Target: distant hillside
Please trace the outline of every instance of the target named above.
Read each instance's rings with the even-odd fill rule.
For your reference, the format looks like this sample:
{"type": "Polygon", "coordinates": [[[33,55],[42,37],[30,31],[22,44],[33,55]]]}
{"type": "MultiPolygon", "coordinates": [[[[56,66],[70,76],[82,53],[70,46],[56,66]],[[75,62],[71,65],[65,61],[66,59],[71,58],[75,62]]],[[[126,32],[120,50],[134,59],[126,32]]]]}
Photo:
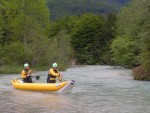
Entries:
{"type": "Polygon", "coordinates": [[[102,14],[106,14],[112,12],[116,12],[122,7],[130,2],[132,0],[48,0],[48,6],[50,9],[51,14],[51,18],[54,19],[69,15],[76,15],[84,13],[89,13],[102,14]]]}

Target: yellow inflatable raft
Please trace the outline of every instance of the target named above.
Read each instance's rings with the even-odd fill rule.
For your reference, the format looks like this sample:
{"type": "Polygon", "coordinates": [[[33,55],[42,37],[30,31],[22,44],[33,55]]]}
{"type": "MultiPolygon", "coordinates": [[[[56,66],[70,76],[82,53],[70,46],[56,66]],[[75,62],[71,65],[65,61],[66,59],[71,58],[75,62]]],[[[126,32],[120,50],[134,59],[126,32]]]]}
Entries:
{"type": "Polygon", "coordinates": [[[71,90],[73,88],[75,81],[71,80],[72,81],[67,81],[60,83],[24,83],[20,80],[16,79],[17,80],[11,80],[11,82],[14,87],[14,88],[22,90],[27,90],[42,91],[54,91],[54,92],[58,91],[58,92],[71,90]]]}

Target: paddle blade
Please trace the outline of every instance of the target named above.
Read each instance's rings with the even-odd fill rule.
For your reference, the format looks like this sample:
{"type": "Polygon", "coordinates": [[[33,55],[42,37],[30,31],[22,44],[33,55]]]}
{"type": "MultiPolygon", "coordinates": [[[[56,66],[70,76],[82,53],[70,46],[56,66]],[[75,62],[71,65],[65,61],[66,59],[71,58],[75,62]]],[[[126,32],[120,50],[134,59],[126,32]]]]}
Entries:
{"type": "Polygon", "coordinates": [[[39,80],[40,78],[40,76],[36,76],[36,80],[39,80]]]}

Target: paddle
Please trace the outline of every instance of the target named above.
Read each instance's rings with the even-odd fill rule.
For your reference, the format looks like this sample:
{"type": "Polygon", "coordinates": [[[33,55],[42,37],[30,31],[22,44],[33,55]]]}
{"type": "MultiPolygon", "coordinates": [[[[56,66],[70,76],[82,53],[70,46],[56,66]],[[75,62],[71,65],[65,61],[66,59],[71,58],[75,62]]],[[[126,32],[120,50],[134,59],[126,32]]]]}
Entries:
{"type": "MultiPolygon", "coordinates": [[[[39,80],[40,78],[40,76],[38,75],[33,75],[30,77],[35,78],[37,79],[35,80],[39,80]]],[[[20,78],[16,78],[18,79],[22,79],[21,76],[20,78]]]]}

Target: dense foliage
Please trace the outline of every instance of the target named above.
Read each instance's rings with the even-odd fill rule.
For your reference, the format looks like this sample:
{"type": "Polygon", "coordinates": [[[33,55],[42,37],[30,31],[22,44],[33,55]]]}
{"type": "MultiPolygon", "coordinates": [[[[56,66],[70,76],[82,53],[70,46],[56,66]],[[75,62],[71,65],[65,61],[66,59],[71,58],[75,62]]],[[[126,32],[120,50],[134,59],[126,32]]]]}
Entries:
{"type": "Polygon", "coordinates": [[[112,44],[113,58],[115,61],[115,62],[124,66],[125,65],[128,67],[134,67],[132,66],[142,65],[143,69],[141,67],[137,69],[143,70],[147,73],[148,72],[150,72],[150,58],[149,60],[150,54],[150,11],[150,1],[148,0],[133,0],[131,3],[131,4],[124,8],[123,9],[118,16],[117,25],[117,36],[115,40],[114,40],[112,44]]]}
{"type": "MultiPolygon", "coordinates": [[[[64,34],[58,38],[62,40],[58,40],[57,36],[54,41],[54,39],[47,38],[49,37],[50,23],[49,14],[49,10],[47,6],[47,2],[44,0],[39,0],[35,2],[35,0],[1,0],[0,3],[0,57],[0,72],[2,73],[6,73],[8,69],[10,71],[9,67],[17,67],[21,66],[21,69],[24,63],[28,62],[33,67],[46,67],[45,69],[51,68],[50,67],[53,62],[58,62],[60,66],[65,68],[65,64],[69,62],[71,56],[70,54],[72,53],[71,46],[67,43],[69,43],[69,39],[68,39],[66,34],[64,34]],[[62,56],[64,60],[62,63],[62,56]],[[63,44],[63,49],[62,46],[62,42],[63,44]],[[57,57],[55,56],[59,56],[59,58],[57,57]],[[66,54],[67,56],[64,55],[66,54]]],[[[12,70],[11,70],[11,72],[16,72],[12,70]]]]}
{"type": "Polygon", "coordinates": [[[23,1],[17,0],[11,0],[5,1],[7,0],[2,0],[0,9],[1,13],[0,17],[1,23],[0,22],[1,35],[0,33],[1,41],[1,46],[4,52],[3,55],[1,62],[1,65],[10,64],[12,63],[14,65],[20,64],[25,62],[29,62],[33,64],[38,64],[40,60],[37,56],[38,55],[39,56],[43,55],[43,52],[45,53],[46,51],[44,46],[46,45],[45,41],[42,40],[47,40],[46,37],[45,32],[45,28],[49,20],[48,9],[46,8],[46,4],[47,3],[42,0],[37,1],[39,2],[34,2],[34,0],[21,0],[23,1]],[[43,46],[43,51],[38,50],[40,49],[37,48],[42,48],[43,46]],[[17,56],[18,57],[21,56],[18,60],[17,56]]]}
{"type": "Polygon", "coordinates": [[[130,68],[134,66],[135,65],[137,61],[136,60],[136,54],[134,54],[135,52],[135,48],[136,50],[135,45],[135,41],[133,41],[130,37],[126,36],[118,36],[112,43],[111,47],[112,49],[113,57],[112,59],[118,64],[116,65],[120,65],[128,68],[130,67],[130,68]]]}
{"type": "MultiPolygon", "coordinates": [[[[79,63],[84,64],[103,64],[107,62],[108,64],[107,60],[109,60],[110,59],[106,59],[106,55],[109,54],[108,45],[111,39],[114,37],[112,32],[114,32],[110,30],[112,29],[111,25],[108,26],[108,23],[106,17],[105,20],[100,16],[95,15],[91,14],[83,14],[85,15],[81,15],[78,22],[76,23],[74,28],[72,31],[71,38],[72,36],[72,40],[71,42],[74,49],[79,63]],[[104,52],[107,51],[107,53],[104,52]]],[[[112,17],[111,19],[113,19],[112,17]]]]}

